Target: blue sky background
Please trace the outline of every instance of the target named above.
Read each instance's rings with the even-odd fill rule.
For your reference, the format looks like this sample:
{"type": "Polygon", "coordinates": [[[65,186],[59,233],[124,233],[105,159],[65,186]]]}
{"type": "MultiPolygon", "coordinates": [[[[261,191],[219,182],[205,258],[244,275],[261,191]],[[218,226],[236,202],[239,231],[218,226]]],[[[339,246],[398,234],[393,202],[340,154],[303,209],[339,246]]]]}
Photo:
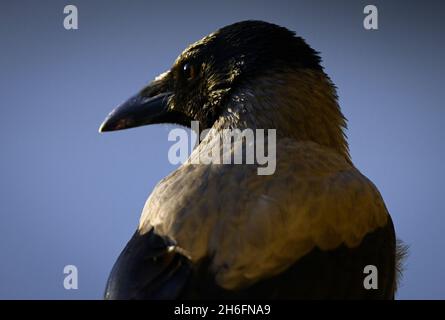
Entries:
{"type": "Polygon", "coordinates": [[[393,217],[398,234],[411,248],[398,298],[445,299],[444,200],[444,87],[443,83],[445,49],[443,38],[445,5],[439,1],[196,1],[20,1],[0,2],[0,215],[0,298],[101,299],[108,274],[117,256],[137,226],[140,212],[148,195],[157,182],[175,168],[168,163],[167,152],[172,143],[166,139],[171,126],[161,125],[102,135],[97,133],[98,126],[111,109],[134,93],[155,76],[169,68],[176,57],[188,44],[229,23],[247,19],[259,19],[280,24],[296,31],[322,54],[326,70],[338,87],[342,109],[349,121],[348,133],[353,161],[379,188],[393,217]],[[370,3],[377,5],[379,12],[379,31],[366,31],[362,26],[364,6],[370,3]],[[63,6],[74,3],[79,9],[79,30],[67,32],[63,27],[63,6]],[[73,264],[79,268],[79,290],[66,291],[63,286],[63,266],[73,264]]]}

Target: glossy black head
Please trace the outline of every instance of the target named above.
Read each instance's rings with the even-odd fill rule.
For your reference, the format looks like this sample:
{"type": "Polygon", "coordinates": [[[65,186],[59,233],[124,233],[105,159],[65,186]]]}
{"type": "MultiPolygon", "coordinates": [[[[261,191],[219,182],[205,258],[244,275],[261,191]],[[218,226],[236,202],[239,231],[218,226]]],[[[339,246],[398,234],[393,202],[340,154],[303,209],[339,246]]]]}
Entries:
{"type": "Polygon", "coordinates": [[[157,78],[134,97],[114,110],[108,117],[102,125],[100,131],[110,131],[156,123],[176,123],[189,126],[191,120],[197,120],[203,128],[210,128],[224,107],[224,102],[237,87],[241,85],[245,79],[251,80],[265,72],[295,69],[309,69],[322,71],[318,54],[299,37],[287,29],[274,24],[258,21],[244,21],[227,26],[209,35],[188,47],[178,58],[171,69],[157,78]]]}

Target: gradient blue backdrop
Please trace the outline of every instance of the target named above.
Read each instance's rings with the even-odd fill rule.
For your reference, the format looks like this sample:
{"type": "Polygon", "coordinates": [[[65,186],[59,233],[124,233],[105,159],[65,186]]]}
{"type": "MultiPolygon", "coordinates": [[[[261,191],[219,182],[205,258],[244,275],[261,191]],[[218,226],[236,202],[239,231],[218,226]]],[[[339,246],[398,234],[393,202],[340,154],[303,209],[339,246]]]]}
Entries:
{"type": "Polygon", "coordinates": [[[326,70],[338,87],[341,106],[349,121],[348,133],[353,161],[379,188],[393,217],[399,237],[412,247],[398,298],[445,298],[444,203],[444,127],[443,80],[445,51],[443,39],[445,6],[438,1],[411,2],[407,1],[191,1],[2,1],[0,5],[0,272],[0,298],[101,298],[110,268],[137,225],[140,212],[148,195],[159,180],[174,169],[167,160],[169,126],[155,126],[103,135],[97,133],[98,126],[110,110],[158,74],[169,68],[176,57],[188,44],[224,25],[244,19],[262,19],[288,27],[304,37],[313,47],[321,52],[326,70]],[[364,5],[374,3],[379,7],[379,31],[366,31],[362,26],[364,5]],[[74,3],[79,8],[79,31],[66,31],[63,27],[63,6],[74,3]],[[73,264],[79,268],[79,289],[68,291],[63,288],[63,266],[73,264]]]}

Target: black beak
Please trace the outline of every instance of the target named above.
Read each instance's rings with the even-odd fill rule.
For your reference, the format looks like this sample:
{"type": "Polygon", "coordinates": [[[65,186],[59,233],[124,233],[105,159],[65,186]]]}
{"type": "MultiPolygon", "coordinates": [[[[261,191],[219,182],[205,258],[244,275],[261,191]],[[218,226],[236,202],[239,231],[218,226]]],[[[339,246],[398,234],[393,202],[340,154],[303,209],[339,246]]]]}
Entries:
{"type": "Polygon", "coordinates": [[[168,100],[171,95],[170,91],[149,97],[145,97],[140,93],[134,96],[113,110],[107,117],[99,128],[99,132],[103,132],[119,130],[141,126],[150,124],[163,123],[167,123],[171,122],[170,118],[174,118],[176,112],[168,112],[168,100]]]}

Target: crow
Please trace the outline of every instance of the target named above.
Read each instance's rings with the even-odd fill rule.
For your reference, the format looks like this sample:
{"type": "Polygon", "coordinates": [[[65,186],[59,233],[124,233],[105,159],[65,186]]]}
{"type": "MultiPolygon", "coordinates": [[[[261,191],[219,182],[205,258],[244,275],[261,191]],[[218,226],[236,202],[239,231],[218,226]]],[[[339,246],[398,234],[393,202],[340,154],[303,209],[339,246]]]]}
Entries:
{"type": "Polygon", "coordinates": [[[345,134],[346,120],[339,107],[336,88],[322,67],[319,53],[310,47],[305,40],[286,28],[266,22],[249,20],[228,25],[192,44],[180,54],[171,69],[157,77],[137,94],[111,112],[100,127],[100,133],[152,124],[167,123],[191,127],[191,121],[197,121],[200,127],[211,131],[194,147],[190,159],[208,153],[218,139],[231,129],[275,129],[276,168],[273,174],[259,175],[256,170],[261,164],[185,163],[157,184],[145,204],[138,228],[118,258],[110,274],[105,293],[105,299],[394,299],[398,275],[397,243],[393,223],[378,189],[352,163],[345,134]]]}

